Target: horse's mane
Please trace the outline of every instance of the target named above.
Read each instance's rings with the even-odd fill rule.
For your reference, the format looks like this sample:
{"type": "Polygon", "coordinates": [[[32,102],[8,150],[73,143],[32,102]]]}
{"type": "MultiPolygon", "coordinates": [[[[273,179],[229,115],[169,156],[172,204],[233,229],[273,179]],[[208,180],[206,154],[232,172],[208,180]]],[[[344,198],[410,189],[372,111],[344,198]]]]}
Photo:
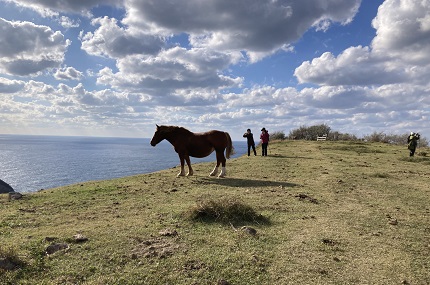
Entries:
{"type": "Polygon", "coordinates": [[[190,134],[192,134],[192,132],[187,129],[183,127],[177,126],[160,126],[160,128],[164,128],[163,131],[163,132],[170,133],[190,134]]]}

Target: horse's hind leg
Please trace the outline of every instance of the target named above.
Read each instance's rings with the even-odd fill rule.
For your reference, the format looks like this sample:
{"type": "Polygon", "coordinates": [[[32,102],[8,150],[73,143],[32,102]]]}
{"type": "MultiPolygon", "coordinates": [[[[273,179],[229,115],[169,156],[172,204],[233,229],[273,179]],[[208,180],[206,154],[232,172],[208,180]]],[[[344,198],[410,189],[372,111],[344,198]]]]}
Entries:
{"type": "Polygon", "coordinates": [[[227,167],[223,166],[221,167],[221,171],[218,177],[222,178],[225,177],[226,173],[226,168],[227,167]]]}

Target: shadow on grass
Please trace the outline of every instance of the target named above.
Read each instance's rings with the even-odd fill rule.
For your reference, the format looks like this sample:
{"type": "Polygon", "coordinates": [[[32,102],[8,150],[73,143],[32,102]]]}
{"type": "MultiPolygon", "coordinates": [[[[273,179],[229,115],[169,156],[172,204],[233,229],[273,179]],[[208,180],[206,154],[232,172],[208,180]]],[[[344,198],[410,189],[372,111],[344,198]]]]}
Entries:
{"type": "Polygon", "coordinates": [[[300,185],[298,184],[286,182],[282,182],[266,180],[241,179],[237,178],[215,178],[203,177],[197,181],[204,184],[214,184],[232,187],[281,187],[279,186],[286,187],[295,187],[300,185]]]}
{"type": "Polygon", "coordinates": [[[416,156],[412,157],[403,157],[398,160],[409,162],[418,163],[426,164],[430,164],[430,157],[428,157],[420,156],[422,157],[416,156]]]}
{"type": "Polygon", "coordinates": [[[385,151],[373,148],[375,147],[368,146],[361,144],[350,144],[352,145],[332,146],[321,146],[320,149],[325,150],[329,150],[348,151],[355,152],[360,155],[360,154],[365,153],[386,153],[386,151],[385,151]]]}
{"type": "Polygon", "coordinates": [[[273,158],[291,159],[315,159],[312,157],[295,156],[288,156],[277,154],[269,154],[268,157],[273,158]]]}

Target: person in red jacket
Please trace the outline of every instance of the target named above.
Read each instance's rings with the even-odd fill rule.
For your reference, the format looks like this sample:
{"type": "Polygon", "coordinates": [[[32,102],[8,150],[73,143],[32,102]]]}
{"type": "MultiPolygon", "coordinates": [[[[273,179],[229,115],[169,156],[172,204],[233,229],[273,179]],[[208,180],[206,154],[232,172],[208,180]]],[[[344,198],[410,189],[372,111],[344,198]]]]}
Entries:
{"type": "Polygon", "coordinates": [[[261,131],[260,139],[262,144],[262,156],[267,156],[267,149],[269,141],[269,135],[268,131],[264,128],[262,128],[261,131]]]}

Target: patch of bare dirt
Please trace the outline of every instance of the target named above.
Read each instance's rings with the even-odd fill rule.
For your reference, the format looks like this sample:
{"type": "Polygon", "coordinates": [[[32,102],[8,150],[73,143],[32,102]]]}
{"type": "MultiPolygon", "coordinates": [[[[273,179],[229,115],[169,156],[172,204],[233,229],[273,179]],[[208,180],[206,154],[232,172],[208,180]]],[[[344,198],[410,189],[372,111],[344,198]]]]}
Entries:
{"type": "Polygon", "coordinates": [[[132,258],[137,259],[142,257],[147,258],[166,258],[172,255],[180,249],[180,245],[176,243],[176,241],[172,239],[168,239],[161,237],[157,238],[146,240],[138,244],[132,251],[132,258]]]}

